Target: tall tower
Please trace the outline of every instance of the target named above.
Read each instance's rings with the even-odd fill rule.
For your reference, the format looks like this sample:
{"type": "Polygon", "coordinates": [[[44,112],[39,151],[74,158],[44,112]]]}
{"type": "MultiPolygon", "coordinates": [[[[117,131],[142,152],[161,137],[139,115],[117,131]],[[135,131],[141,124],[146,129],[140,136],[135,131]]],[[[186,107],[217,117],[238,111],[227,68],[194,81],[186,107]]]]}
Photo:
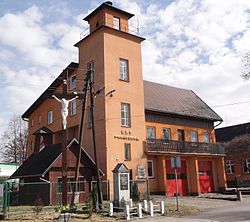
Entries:
{"type": "MultiPolygon", "coordinates": [[[[111,2],[105,2],[83,19],[89,23],[89,34],[77,43],[75,46],[79,48],[79,67],[78,76],[83,75],[89,69],[94,68],[94,74],[95,90],[105,85],[105,93],[97,96],[95,102],[95,116],[96,138],[100,169],[105,172],[105,179],[112,180],[113,176],[112,171],[118,163],[124,163],[131,171],[131,179],[135,179],[144,175],[137,172],[143,172],[147,165],[146,157],[144,153],[143,142],[145,138],[144,94],[143,89],[142,67],[141,54],[141,42],[145,39],[130,31],[128,21],[134,15],[114,7],[111,2]],[[108,93],[114,91],[111,95],[108,93]]],[[[90,125],[85,124],[83,146],[89,153],[93,154],[90,125]]],[[[88,114],[86,118],[86,122],[88,122],[88,114]]]]}

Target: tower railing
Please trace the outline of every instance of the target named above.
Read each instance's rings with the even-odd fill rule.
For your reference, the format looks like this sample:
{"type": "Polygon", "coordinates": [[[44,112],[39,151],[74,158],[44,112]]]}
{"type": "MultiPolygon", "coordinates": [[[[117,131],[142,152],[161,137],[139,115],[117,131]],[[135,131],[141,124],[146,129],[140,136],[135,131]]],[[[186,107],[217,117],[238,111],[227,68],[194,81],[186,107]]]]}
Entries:
{"type": "Polygon", "coordinates": [[[96,21],[95,25],[91,25],[86,29],[82,32],[80,34],[80,40],[84,38],[94,31],[102,26],[106,26],[114,29],[129,33],[130,34],[134,35],[139,36],[139,26],[131,25],[132,24],[125,25],[122,23],[119,24],[119,28],[115,25],[114,24],[112,19],[103,18],[96,21]]]}

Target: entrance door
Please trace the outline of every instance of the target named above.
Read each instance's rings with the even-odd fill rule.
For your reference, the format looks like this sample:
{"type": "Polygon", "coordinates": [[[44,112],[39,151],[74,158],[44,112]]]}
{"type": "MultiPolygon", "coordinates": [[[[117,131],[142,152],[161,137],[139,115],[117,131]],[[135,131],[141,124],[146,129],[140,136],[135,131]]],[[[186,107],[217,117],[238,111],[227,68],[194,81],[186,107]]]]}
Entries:
{"type": "MultiPolygon", "coordinates": [[[[178,168],[177,171],[177,176],[178,192],[180,196],[184,196],[187,195],[188,191],[187,177],[186,166],[186,162],[185,160],[181,160],[181,168],[178,168]]],[[[175,174],[175,172],[173,168],[171,168],[171,160],[167,160],[166,163],[166,170],[167,176],[166,174],[167,180],[166,187],[167,195],[170,196],[175,196],[176,194],[175,174]]]]}
{"type": "Polygon", "coordinates": [[[210,161],[200,161],[198,162],[199,176],[199,180],[201,193],[206,193],[215,191],[214,190],[213,184],[212,171],[212,162],[210,161]]]}

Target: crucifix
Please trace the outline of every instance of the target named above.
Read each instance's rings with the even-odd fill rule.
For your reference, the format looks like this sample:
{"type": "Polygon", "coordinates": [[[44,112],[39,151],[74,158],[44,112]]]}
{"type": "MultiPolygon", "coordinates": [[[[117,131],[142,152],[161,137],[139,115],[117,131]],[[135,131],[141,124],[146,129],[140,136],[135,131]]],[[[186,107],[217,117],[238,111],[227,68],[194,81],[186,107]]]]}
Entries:
{"type": "Polygon", "coordinates": [[[67,93],[67,71],[69,70],[64,70],[63,73],[63,91],[62,95],[58,95],[63,98],[59,99],[56,95],[52,95],[52,97],[56,99],[57,101],[61,103],[62,127],[62,206],[67,206],[67,125],[68,107],[69,103],[73,101],[79,97],[75,95],[77,94],[75,93],[67,93]],[[72,96],[75,96],[73,99],[72,96]]]}

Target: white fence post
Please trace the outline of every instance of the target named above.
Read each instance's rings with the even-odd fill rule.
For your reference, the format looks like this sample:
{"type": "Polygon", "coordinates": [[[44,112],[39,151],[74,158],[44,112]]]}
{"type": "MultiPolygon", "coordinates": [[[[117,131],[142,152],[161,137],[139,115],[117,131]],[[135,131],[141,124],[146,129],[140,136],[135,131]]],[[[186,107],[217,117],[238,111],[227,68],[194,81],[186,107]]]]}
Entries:
{"type": "Polygon", "coordinates": [[[133,203],[132,199],[129,199],[129,204],[131,209],[133,207],[133,203]]]}
{"type": "Polygon", "coordinates": [[[148,212],[148,205],[147,200],[145,200],[143,201],[144,205],[144,211],[147,212],[148,212]]]}
{"type": "Polygon", "coordinates": [[[152,201],[149,201],[149,212],[151,217],[155,216],[154,215],[153,205],[152,201]]]}
{"type": "Polygon", "coordinates": [[[126,205],[125,208],[125,216],[126,220],[130,220],[130,210],[129,205],[126,205]]]}
{"type": "Polygon", "coordinates": [[[137,209],[137,213],[139,218],[142,218],[142,205],[139,203],[138,202],[137,209]]]}
{"type": "Polygon", "coordinates": [[[109,203],[109,216],[113,216],[113,203],[109,203]]]}
{"type": "Polygon", "coordinates": [[[161,201],[160,204],[160,211],[161,215],[164,215],[165,214],[164,201],[161,201]]]}

